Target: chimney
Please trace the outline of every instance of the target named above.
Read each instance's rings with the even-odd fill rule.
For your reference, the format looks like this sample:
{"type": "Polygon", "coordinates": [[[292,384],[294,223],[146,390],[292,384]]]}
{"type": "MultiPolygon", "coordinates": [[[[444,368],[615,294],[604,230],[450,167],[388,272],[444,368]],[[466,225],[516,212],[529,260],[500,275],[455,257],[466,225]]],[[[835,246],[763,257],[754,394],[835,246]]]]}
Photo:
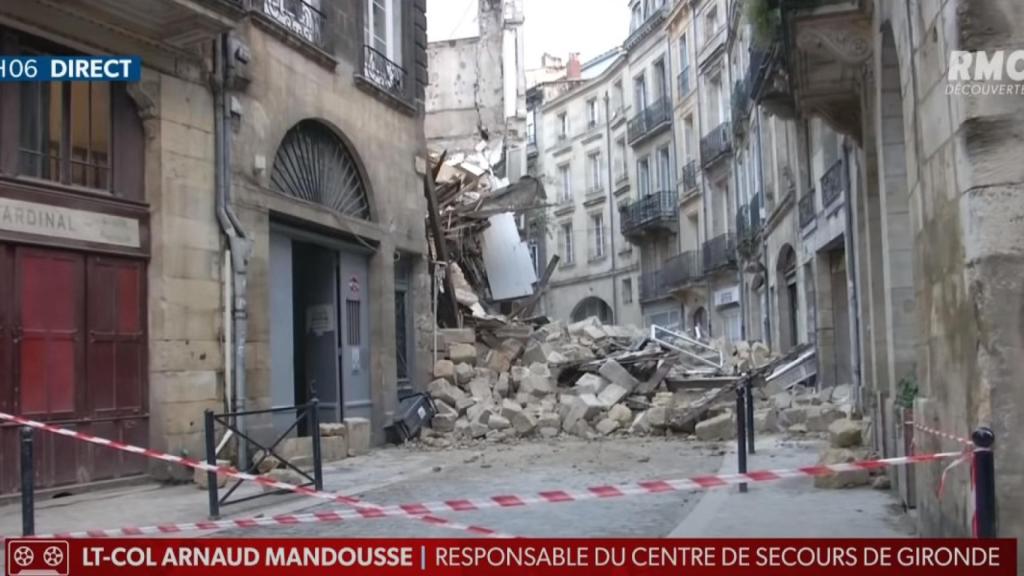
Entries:
{"type": "Polygon", "coordinates": [[[575,52],[569,54],[569,59],[566,68],[566,78],[570,80],[577,80],[581,78],[582,68],[579,58],[579,53],[575,52]]]}

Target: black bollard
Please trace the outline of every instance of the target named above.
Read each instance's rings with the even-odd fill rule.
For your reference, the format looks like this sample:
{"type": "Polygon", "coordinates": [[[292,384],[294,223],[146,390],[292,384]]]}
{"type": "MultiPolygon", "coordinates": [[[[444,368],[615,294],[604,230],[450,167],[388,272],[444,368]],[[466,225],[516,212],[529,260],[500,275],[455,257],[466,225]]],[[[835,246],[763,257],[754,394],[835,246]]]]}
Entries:
{"type": "Polygon", "coordinates": [[[754,418],[753,379],[749,379],[746,384],[745,389],[745,410],[747,441],[747,446],[749,454],[755,454],[755,427],[754,418]]]}
{"type": "Polygon", "coordinates": [[[22,536],[34,536],[34,472],[33,449],[33,430],[27,426],[20,428],[21,503],[22,509],[22,536]]]}
{"type": "Polygon", "coordinates": [[[972,439],[975,446],[973,454],[976,526],[974,531],[977,538],[987,539],[996,538],[997,530],[995,480],[993,447],[994,443],[994,432],[989,427],[980,427],[973,432],[972,439]]]}
{"type": "Polygon", "coordinates": [[[323,490],[322,458],[321,447],[321,437],[319,421],[319,412],[318,399],[314,397],[306,410],[311,410],[309,419],[312,429],[312,444],[314,475],[314,485],[317,490],[323,490]]]}
{"type": "MultiPolygon", "coordinates": [[[[746,421],[745,413],[746,413],[745,405],[746,393],[743,385],[739,385],[736,389],[736,407],[735,411],[736,427],[738,470],[739,473],[743,474],[747,472],[746,421]]],[[[739,485],[739,491],[744,494],[747,490],[747,486],[744,482],[739,485]]]]}
{"type": "MultiPolygon", "coordinates": [[[[214,414],[212,410],[206,410],[204,414],[205,420],[205,441],[206,459],[207,463],[213,466],[217,466],[217,458],[215,440],[215,425],[214,414]]],[[[209,517],[210,519],[215,520],[219,518],[219,507],[218,478],[216,472],[207,472],[209,517]]]]}

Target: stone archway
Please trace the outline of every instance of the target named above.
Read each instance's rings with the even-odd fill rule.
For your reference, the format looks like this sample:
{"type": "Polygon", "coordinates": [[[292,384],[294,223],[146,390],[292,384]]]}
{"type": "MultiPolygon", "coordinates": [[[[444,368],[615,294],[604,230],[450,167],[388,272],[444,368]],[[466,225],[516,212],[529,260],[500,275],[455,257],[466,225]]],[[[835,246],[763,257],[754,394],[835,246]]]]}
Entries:
{"type": "Polygon", "coordinates": [[[580,301],[574,308],[571,314],[571,318],[573,322],[582,321],[589,317],[594,316],[598,318],[603,324],[609,324],[614,321],[614,317],[612,309],[602,298],[591,296],[580,301]]]}
{"type": "Polygon", "coordinates": [[[797,259],[796,252],[788,242],[781,247],[776,262],[776,282],[777,306],[779,322],[778,331],[779,336],[778,343],[780,351],[784,353],[795,347],[798,342],[798,312],[797,259]]]}

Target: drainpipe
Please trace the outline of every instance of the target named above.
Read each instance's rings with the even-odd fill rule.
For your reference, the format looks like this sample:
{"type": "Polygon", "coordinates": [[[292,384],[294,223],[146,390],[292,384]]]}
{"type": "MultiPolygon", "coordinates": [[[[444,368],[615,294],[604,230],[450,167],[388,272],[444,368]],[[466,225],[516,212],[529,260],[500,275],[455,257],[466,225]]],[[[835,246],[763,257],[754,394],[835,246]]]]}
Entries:
{"type": "MultiPolygon", "coordinates": [[[[744,278],[744,273],[739,251],[738,230],[736,230],[737,245],[736,250],[737,271],[736,275],[740,298],[741,320],[741,340],[747,340],[747,313],[748,309],[746,289],[744,278]]],[[[730,137],[733,141],[732,166],[732,192],[735,198],[734,207],[736,212],[728,214],[730,221],[735,223],[740,204],[740,200],[738,187],[740,176],[738,169],[738,148],[735,136],[735,124],[729,123],[734,132],[730,137]]],[[[730,42],[725,54],[726,58],[727,86],[730,92],[730,122],[738,120],[732,117],[734,92],[735,88],[732,76],[732,61],[731,54],[733,46],[730,42]]],[[[730,225],[727,220],[726,226],[727,232],[730,225]]]]}
{"type": "MultiPolygon", "coordinates": [[[[763,290],[764,296],[762,300],[763,329],[762,340],[770,350],[772,345],[771,340],[771,318],[770,277],[767,247],[767,235],[765,229],[767,218],[761,221],[762,227],[760,233],[761,238],[762,262],[764,277],[763,290]]],[[[758,170],[762,196],[762,205],[768,213],[764,191],[764,177],[762,135],[761,127],[762,123],[762,111],[759,105],[755,107],[757,116],[756,122],[758,170]]]]}
{"type": "MultiPolygon", "coordinates": [[[[230,106],[227,94],[227,80],[229,76],[229,37],[226,33],[219,36],[215,42],[212,86],[214,95],[215,143],[215,204],[218,223],[228,242],[228,248],[223,255],[231,264],[231,298],[232,320],[229,339],[225,341],[225,358],[230,358],[232,382],[227,383],[233,404],[230,408],[231,412],[244,411],[246,402],[246,381],[245,358],[248,322],[247,281],[247,267],[252,245],[230,204],[230,196],[232,179],[230,148],[230,106]]],[[[245,442],[239,442],[239,466],[247,466],[248,458],[245,442]]],[[[241,433],[245,434],[245,422],[243,418],[236,421],[235,425],[241,433]]]]}
{"type": "MultiPolygon", "coordinates": [[[[676,168],[679,162],[678,155],[678,146],[675,121],[675,111],[674,100],[671,96],[675,78],[672,66],[672,57],[673,51],[671,43],[671,34],[666,34],[666,62],[667,76],[666,97],[671,128],[672,146],[670,154],[670,161],[673,165],[670,169],[673,176],[677,174],[676,168]]],[[[675,209],[677,220],[677,231],[682,229],[681,221],[683,217],[681,213],[678,192],[678,180],[672,184],[677,192],[677,196],[675,209]]],[[[685,317],[686,309],[685,302],[680,301],[681,315],[679,327],[681,331],[685,324],[685,317]]],[[[681,255],[681,232],[676,233],[676,249],[674,255],[681,255]]]]}
{"type": "MultiPolygon", "coordinates": [[[[698,133],[696,146],[697,150],[697,163],[700,171],[701,189],[701,204],[704,233],[703,240],[699,242],[700,265],[703,267],[704,250],[703,245],[708,239],[708,201],[706,180],[704,172],[702,148],[703,128],[702,108],[701,104],[703,95],[699,61],[695,62],[697,74],[697,129],[698,133]]],[[[704,274],[706,292],[704,308],[707,325],[707,337],[709,341],[712,335],[711,308],[712,297],[710,275],[704,274]]],[[[696,17],[691,17],[691,36],[695,42],[697,41],[696,24],[696,17]]],[[[699,60],[699,49],[694,56],[699,60]]]]}
{"type": "Polygon", "coordinates": [[[620,320],[618,291],[617,260],[615,241],[615,208],[613,196],[613,190],[614,186],[612,164],[611,120],[610,109],[610,98],[607,89],[604,94],[604,100],[606,131],[606,159],[608,182],[607,199],[609,211],[609,239],[610,247],[613,305],[613,324],[619,324],[620,320]]]}
{"type": "MultiPolygon", "coordinates": [[[[843,150],[844,171],[843,176],[845,181],[844,192],[844,209],[846,230],[844,234],[848,288],[848,313],[850,320],[849,330],[851,341],[851,393],[855,401],[858,411],[863,411],[863,406],[861,391],[861,355],[859,335],[860,331],[860,320],[858,314],[859,295],[857,283],[855,249],[855,243],[852,236],[854,231],[852,193],[849,176],[850,172],[850,147],[848,139],[844,139],[843,150]]],[[[858,161],[858,175],[860,166],[858,161]]]]}

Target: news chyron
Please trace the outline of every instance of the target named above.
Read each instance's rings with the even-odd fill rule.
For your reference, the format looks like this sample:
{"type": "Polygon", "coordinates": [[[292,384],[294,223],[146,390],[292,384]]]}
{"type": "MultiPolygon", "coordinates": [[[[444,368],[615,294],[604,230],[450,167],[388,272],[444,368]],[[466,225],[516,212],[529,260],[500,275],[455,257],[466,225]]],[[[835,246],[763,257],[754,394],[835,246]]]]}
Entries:
{"type": "Polygon", "coordinates": [[[141,59],[137,56],[59,56],[28,55],[24,56],[0,56],[0,82],[72,81],[87,82],[138,82],[141,75],[141,59]]]}

